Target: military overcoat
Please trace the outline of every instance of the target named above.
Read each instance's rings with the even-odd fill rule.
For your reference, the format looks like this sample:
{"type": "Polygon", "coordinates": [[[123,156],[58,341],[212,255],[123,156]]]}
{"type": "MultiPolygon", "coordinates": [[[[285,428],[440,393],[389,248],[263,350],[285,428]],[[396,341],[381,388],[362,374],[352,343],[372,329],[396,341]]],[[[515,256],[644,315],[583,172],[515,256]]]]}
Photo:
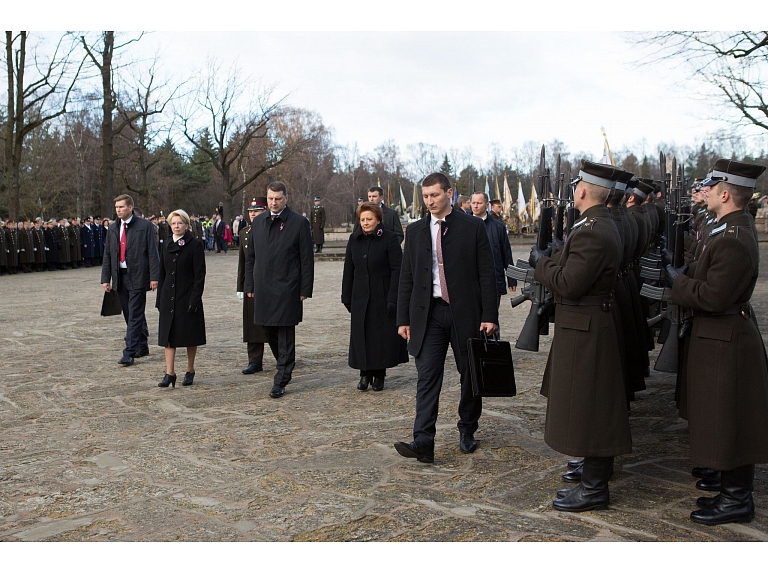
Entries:
{"type": "Polygon", "coordinates": [[[687,408],[691,459],[695,464],[725,470],[748,464],[768,462],[768,364],[762,339],[748,303],[754,289],[759,269],[758,246],[751,228],[751,217],[745,210],[726,214],[701,242],[701,255],[691,274],[678,276],[673,283],[671,302],[694,310],[693,325],[690,337],[686,375],[687,408]]]}
{"type": "MultiPolygon", "coordinates": [[[[254,324],[254,298],[243,297],[243,341],[251,343],[267,343],[267,338],[262,326],[254,324]]],[[[245,293],[245,267],[246,254],[250,238],[250,224],[246,227],[241,227],[239,231],[239,255],[237,285],[237,292],[245,293]]]]}
{"type": "Polygon", "coordinates": [[[571,455],[598,457],[614,456],[631,452],[632,446],[624,387],[613,316],[605,302],[609,300],[621,259],[619,235],[607,208],[598,204],[584,211],[568,238],[558,264],[544,256],[536,266],[535,277],[556,296],[555,331],[544,376],[548,399],[545,427],[545,443],[559,452],[571,455]]]}
{"type": "Polygon", "coordinates": [[[324,228],[326,224],[326,213],[323,206],[312,206],[310,213],[310,220],[312,232],[312,238],[314,244],[322,245],[324,242],[324,228]]]}

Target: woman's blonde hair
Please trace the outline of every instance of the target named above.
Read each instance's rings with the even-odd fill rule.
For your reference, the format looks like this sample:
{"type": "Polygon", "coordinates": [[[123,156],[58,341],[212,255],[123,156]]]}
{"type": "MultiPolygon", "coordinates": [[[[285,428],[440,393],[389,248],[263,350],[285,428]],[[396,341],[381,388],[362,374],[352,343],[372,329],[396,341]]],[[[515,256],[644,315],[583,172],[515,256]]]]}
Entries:
{"type": "Polygon", "coordinates": [[[186,223],[187,227],[190,227],[190,220],[189,216],[186,211],[181,209],[177,209],[169,214],[167,220],[169,226],[174,216],[178,216],[186,223]]]}

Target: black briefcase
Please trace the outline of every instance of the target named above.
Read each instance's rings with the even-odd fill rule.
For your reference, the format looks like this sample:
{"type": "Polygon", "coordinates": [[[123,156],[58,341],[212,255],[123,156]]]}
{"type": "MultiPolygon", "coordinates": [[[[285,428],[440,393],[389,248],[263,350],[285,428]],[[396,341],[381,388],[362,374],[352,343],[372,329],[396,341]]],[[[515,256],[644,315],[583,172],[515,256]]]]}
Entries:
{"type": "Polygon", "coordinates": [[[483,338],[472,338],[468,340],[469,365],[474,397],[511,397],[516,395],[516,388],[510,342],[494,339],[488,339],[484,331],[483,338]]]}
{"type": "Polygon", "coordinates": [[[105,291],[100,316],[113,316],[122,314],[122,310],[119,298],[117,292],[113,289],[106,293],[105,291]]]}

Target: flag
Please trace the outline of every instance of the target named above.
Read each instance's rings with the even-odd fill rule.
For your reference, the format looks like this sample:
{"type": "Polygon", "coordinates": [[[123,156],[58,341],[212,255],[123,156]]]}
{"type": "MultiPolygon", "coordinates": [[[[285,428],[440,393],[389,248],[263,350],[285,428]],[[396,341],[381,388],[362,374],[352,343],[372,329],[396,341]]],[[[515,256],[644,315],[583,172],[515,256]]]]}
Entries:
{"type": "Polygon", "coordinates": [[[387,205],[391,210],[392,206],[392,201],[391,194],[390,185],[388,182],[387,191],[387,205]]]}
{"type": "Polygon", "coordinates": [[[502,202],[504,214],[509,217],[511,212],[512,206],[512,202],[511,191],[508,185],[506,174],[504,174],[503,193],[503,202],[502,202]]]}
{"type": "Polygon", "coordinates": [[[518,182],[518,187],[517,206],[518,216],[521,221],[525,221],[527,218],[527,207],[522,188],[521,182],[518,182]]]}
{"type": "Polygon", "coordinates": [[[495,180],[495,194],[493,199],[501,200],[501,199],[498,181],[498,177],[496,175],[495,180]]]}
{"type": "Polygon", "coordinates": [[[420,215],[420,201],[417,184],[418,183],[414,182],[411,217],[414,219],[419,219],[420,215]]]}
{"type": "Polygon", "coordinates": [[[400,209],[399,211],[401,216],[405,214],[406,205],[406,201],[403,192],[401,182],[400,185],[399,189],[400,197],[400,209]]]}
{"type": "Polygon", "coordinates": [[[610,149],[607,139],[605,128],[601,127],[602,132],[604,137],[604,151],[602,159],[601,158],[601,163],[615,166],[615,162],[610,149]]]}
{"type": "Polygon", "coordinates": [[[486,176],[485,188],[484,191],[487,201],[490,201],[490,192],[488,180],[488,177],[486,176]]]}
{"type": "Polygon", "coordinates": [[[453,195],[452,204],[457,206],[458,202],[458,187],[457,182],[454,183],[453,191],[453,195]]]}
{"type": "Polygon", "coordinates": [[[532,189],[530,199],[530,211],[532,220],[535,221],[539,219],[540,213],[540,206],[534,184],[532,182],[532,189]]]}

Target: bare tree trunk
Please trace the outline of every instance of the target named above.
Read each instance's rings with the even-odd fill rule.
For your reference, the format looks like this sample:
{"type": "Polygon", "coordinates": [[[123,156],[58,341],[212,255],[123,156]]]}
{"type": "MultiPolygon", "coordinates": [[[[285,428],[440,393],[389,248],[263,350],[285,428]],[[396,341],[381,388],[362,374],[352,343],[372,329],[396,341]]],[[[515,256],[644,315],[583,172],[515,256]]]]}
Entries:
{"type": "Polygon", "coordinates": [[[104,44],[102,52],[102,62],[96,64],[101,74],[103,95],[101,133],[102,143],[101,190],[101,212],[104,217],[113,212],[111,204],[114,197],[114,139],[112,117],[115,107],[115,100],[112,88],[112,61],[114,45],[114,31],[106,31],[104,35],[104,44]]]}

